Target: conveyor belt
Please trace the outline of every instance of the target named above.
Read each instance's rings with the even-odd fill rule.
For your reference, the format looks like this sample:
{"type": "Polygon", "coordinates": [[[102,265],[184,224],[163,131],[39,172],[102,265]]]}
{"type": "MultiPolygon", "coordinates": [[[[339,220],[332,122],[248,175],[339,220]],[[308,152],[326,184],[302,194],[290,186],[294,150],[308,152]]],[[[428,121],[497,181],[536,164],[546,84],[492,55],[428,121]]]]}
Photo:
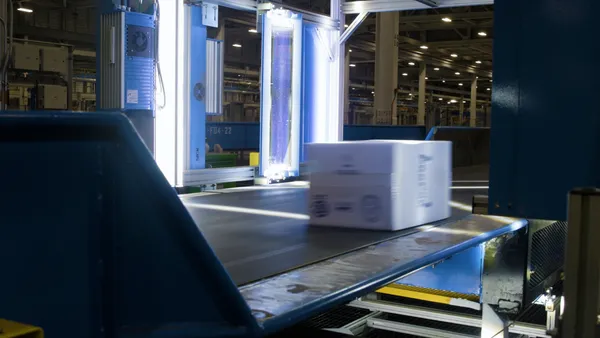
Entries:
{"type": "MultiPolygon", "coordinates": [[[[234,281],[239,286],[351,251],[383,241],[418,231],[414,229],[392,232],[310,227],[308,223],[307,208],[307,188],[284,185],[280,188],[260,188],[230,189],[220,192],[199,194],[182,197],[183,202],[234,281]]],[[[461,190],[453,190],[453,200],[470,207],[472,194],[486,193],[486,190],[461,190]]],[[[442,223],[459,219],[470,213],[454,207],[452,217],[442,223]]]]}

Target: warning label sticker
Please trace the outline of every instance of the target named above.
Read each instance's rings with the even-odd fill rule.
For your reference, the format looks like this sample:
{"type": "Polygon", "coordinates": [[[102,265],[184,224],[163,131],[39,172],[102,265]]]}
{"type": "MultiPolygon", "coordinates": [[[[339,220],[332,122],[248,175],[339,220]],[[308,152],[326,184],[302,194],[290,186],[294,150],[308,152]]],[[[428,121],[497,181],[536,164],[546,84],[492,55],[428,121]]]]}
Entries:
{"type": "Polygon", "coordinates": [[[138,102],[138,90],[127,90],[127,96],[126,103],[131,104],[137,104],[138,102]]]}

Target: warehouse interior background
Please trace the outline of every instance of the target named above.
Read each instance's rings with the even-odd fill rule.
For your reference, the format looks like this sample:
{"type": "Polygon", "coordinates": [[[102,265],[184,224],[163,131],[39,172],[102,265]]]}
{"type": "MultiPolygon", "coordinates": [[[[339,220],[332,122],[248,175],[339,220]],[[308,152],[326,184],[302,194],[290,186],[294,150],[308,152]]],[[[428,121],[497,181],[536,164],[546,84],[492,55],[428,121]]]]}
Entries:
{"type": "MultiPolygon", "coordinates": [[[[477,118],[472,126],[489,126],[491,110],[493,28],[494,6],[446,8],[370,14],[348,41],[346,67],[349,76],[345,112],[345,124],[411,125],[425,124],[418,120],[419,109],[425,111],[427,125],[470,126],[470,111],[475,109],[477,118]],[[389,72],[397,63],[397,72],[389,72]],[[420,108],[419,96],[425,97],[420,108]],[[378,30],[378,25],[387,28],[378,30]]],[[[94,111],[96,107],[95,84],[96,62],[96,0],[30,0],[14,2],[14,29],[11,61],[7,66],[8,93],[7,108],[13,110],[59,110],[94,111]],[[38,95],[32,95],[31,87],[39,86],[38,95]]],[[[260,33],[255,30],[256,14],[224,8],[219,11],[220,29],[209,28],[209,37],[225,40],[224,108],[222,116],[207,116],[208,122],[257,122],[259,118],[260,33]]],[[[284,2],[288,5],[320,13],[329,13],[329,1],[317,0],[296,0],[284,2]]],[[[355,16],[347,15],[346,21],[349,25],[355,16]]]]}

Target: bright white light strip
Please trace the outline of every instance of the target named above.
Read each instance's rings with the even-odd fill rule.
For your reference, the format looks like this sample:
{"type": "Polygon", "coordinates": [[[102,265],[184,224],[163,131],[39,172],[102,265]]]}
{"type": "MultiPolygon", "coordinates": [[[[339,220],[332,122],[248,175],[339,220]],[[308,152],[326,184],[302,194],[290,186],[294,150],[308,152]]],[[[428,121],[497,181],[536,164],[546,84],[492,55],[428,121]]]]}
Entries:
{"type": "Polygon", "coordinates": [[[446,23],[452,22],[452,19],[448,17],[446,17],[442,18],[443,23],[444,22],[448,22],[446,23]]]}
{"type": "MultiPolygon", "coordinates": [[[[177,35],[178,24],[177,15],[177,7],[179,1],[183,6],[183,0],[177,1],[167,1],[161,8],[160,27],[158,39],[160,40],[158,53],[164,86],[164,93],[159,89],[155,91],[156,112],[155,117],[155,160],[164,175],[172,186],[176,186],[176,130],[177,88],[179,87],[177,81],[177,65],[178,53],[173,53],[177,48],[178,41],[172,37],[177,35]],[[165,106],[161,108],[162,102],[165,102],[165,106]]],[[[158,73],[156,76],[158,82],[158,73]]]]}
{"type": "Polygon", "coordinates": [[[187,56],[189,36],[189,30],[186,28],[189,23],[189,6],[184,4],[184,0],[177,0],[177,17],[176,21],[177,31],[177,57],[176,61],[177,65],[177,84],[176,113],[176,166],[175,170],[176,176],[176,186],[183,186],[185,166],[187,162],[185,156],[187,147],[186,140],[186,116],[189,109],[188,105],[189,99],[189,74],[188,69],[189,61],[187,56]]]}
{"type": "Polygon", "coordinates": [[[293,219],[303,220],[307,220],[310,218],[309,215],[303,214],[266,210],[251,208],[229,206],[219,205],[203,204],[199,203],[188,203],[184,201],[185,205],[190,207],[204,209],[209,210],[229,212],[249,214],[255,215],[275,217],[293,219]]]}
{"type": "Polygon", "coordinates": [[[436,68],[438,67],[434,68],[434,71],[439,71],[440,69],[441,68],[436,68]]]}
{"type": "Polygon", "coordinates": [[[255,29],[249,29],[248,32],[253,33],[257,33],[259,32],[255,29]]]}
{"type": "Polygon", "coordinates": [[[487,33],[482,31],[483,32],[478,32],[479,37],[480,36],[485,36],[483,37],[487,36],[487,33]]]}
{"type": "Polygon", "coordinates": [[[28,13],[32,13],[33,11],[32,9],[21,7],[17,8],[18,11],[28,13]]]}
{"type": "Polygon", "coordinates": [[[454,54],[449,55],[454,58],[458,57],[458,54],[452,53],[454,54]]]}
{"type": "Polygon", "coordinates": [[[429,48],[427,47],[429,46],[423,45],[421,46],[420,47],[420,48],[425,50],[429,48]]]}
{"type": "Polygon", "coordinates": [[[231,45],[236,48],[240,48],[243,46],[241,44],[235,43],[231,45]]]}
{"type": "Polygon", "coordinates": [[[356,64],[349,64],[349,67],[356,67],[356,64]]]}

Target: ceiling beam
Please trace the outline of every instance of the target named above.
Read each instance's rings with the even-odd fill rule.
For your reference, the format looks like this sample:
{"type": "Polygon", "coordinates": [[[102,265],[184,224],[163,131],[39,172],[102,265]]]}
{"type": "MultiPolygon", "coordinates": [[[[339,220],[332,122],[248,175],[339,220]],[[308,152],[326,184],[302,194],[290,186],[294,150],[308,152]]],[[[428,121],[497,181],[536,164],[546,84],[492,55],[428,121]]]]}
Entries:
{"type": "MultiPolygon", "coordinates": [[[[458,63],[451,59],[431,56],[423,53],[399,49],[398,51],[400,59],[403,59],[418,62],[424,62],[427,64],[435,66],[448,68],[456,71],[474,74],[479,75],[477,76],[492,78],[492,72],[490,71],[483,70],[473,66],[466,66],[458,63]]],[[[349,43],[352,48],[360,49],[366,51],[375,52],[375,44],[376,43],[362,40],[353,40],[349,43]]]]}
{"type": "MultiPolygon", "coordinates": [[[[342,10],[344,14],[357,14],[363,12],[384,12],[403,11],[427,9],[431,8],[431,6],[414,0],[369,0],[365,1],[353,1],[345,2],[342,6],[342,10]]],[[[492,0],[436,0],[437,8],[450,7],[459,7],[485,5],[492,5],[494,1],[492,0]]]]}

